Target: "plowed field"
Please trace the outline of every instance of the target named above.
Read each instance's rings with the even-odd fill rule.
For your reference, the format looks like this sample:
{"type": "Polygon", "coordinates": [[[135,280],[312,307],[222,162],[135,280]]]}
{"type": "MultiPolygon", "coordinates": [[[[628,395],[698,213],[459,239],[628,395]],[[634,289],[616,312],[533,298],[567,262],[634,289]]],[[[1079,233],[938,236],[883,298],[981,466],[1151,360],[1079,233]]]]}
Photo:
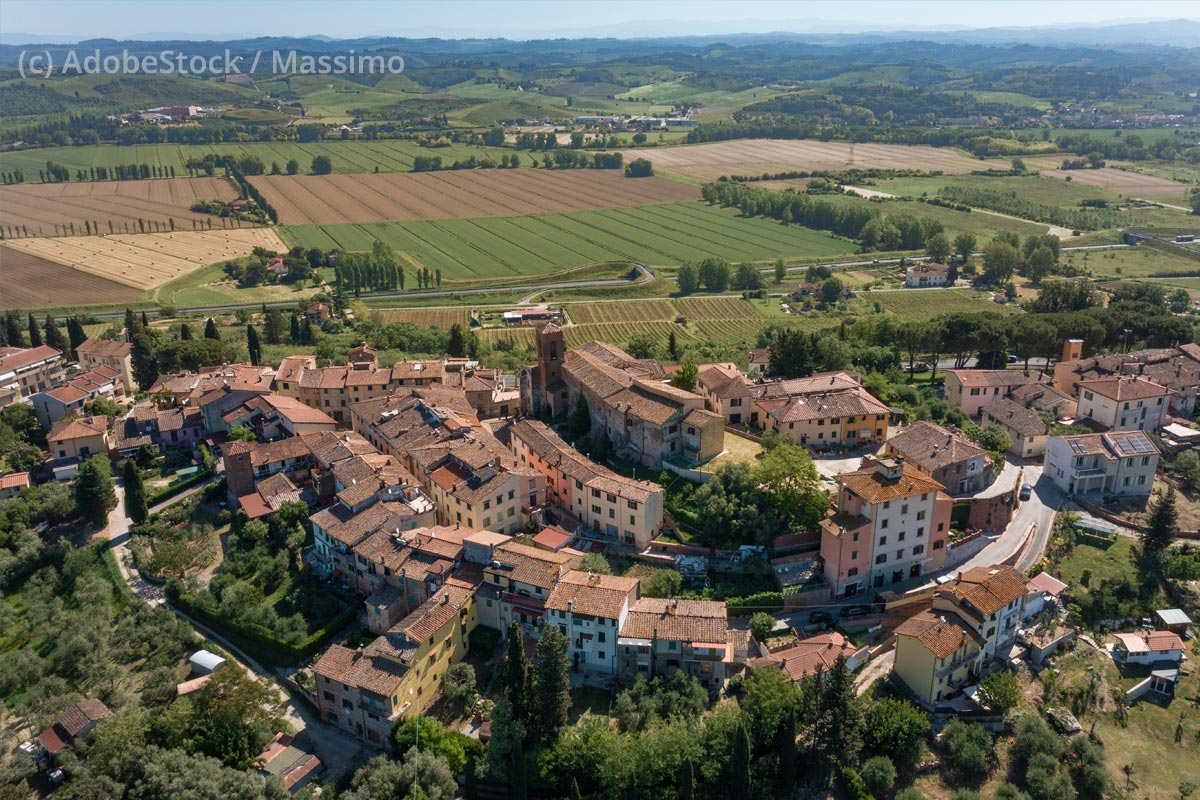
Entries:
{"type": "Polygon", "coordinates": [[[807,140],[738,140],[625,152],[625,159],[647,158],[657,169],[712,181],[723,175],[756,175],[796,170],[818,170],[883,168],[941,170],[947,174],[966,173],[986,166],[951,149],[918,146],[807,140]]]}
{"type": "Polygon", "coordinates": [[[206,265],[250,254],[255,245],[282,253],[288,249],[273,230],[265,227],[236,230],[55,238],[38,238],[11,240],[6,243],[6,248],[42,258],[134,288],[144,290],[156,287],[206,265]]]}
{"type": "Polygon", "coordinates": [[[697,188],[660,178],[628,179],[618,170],[572,170],[492,169],[452,171],[313,176],[263,176],[250,179],[277,211],[282,224],[323,224],[514,216],[620,207],[699,199],[697,188]]]}
{"type": "Polygon", "coordinates": [[[160,230],[169,230],[172,219],[176,230],[194,231],[193,221],[211,221],[216,228],[222,221],[189,210],[196,200],[231,200],[240,196],[237,188],[229,179],[212,177],[151,180],[22,184],[0,187],[0,222],[8,236],[11,227],[19,227],[16,236],[85,235],[85,221],[97,228],[93,233],[141,233],[155,230],[152,224],[157,222],[160,230]]]}
{"type": "Polygon", "coordinates": [[[77,270],[4,245],[0,249],[0,308],[23,308],[73,306],[85,306],[129,302],[137,298],[139,293],[137,289],[77,270]]]}

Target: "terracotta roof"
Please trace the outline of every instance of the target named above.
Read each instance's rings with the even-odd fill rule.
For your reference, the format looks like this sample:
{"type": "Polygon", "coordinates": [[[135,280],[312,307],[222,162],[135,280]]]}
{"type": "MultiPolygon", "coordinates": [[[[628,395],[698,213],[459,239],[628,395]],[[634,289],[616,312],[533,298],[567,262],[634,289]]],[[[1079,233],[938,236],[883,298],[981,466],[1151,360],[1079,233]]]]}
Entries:
{"type": "Polygon", "coordinates": [[[1012,430],[1024,437],[1046,436],[1049,432],[1049,427],[1034,411],[1021,405],[1010,398],[1003,398],[982,408],[983,414],[988,416],[1004,427],[1012,430]]]}
{"type": "Polygon", "coordinates": [[[89,699],[68,707],[57,719],[54,724],[38,737],[48,752],[55,754],[94,724],[113,715],[111,711],[100,699],[89,699]]]}
{"type": "Polygon", "coordinates": [[[34,348],[15,348],[11,347],[0,349],[0,371],[17,370],[30,365],[57,357],[61,357],[62,352],[45,344],[34,348]]]}
{"type": "Polygon", "coordinates": [[[458,612],[470,602],[474,591],[453,585],[446,585],[441,588],[420,606],[391,629],[403,634],[414,642],[420,642],[434,635],[456,616],[458,612]]]}
{"type": "Polygon", "coordinates": [[[641,598],[634,602],[620,631],[620,637],[647,639],[659,639],[708,643],[725,642],[728,625],[726,604],[722,601],[682,600],[658,598],[641,598]]]}
{"type": "Polygon", "coordinates": [[[979,370],[958,369],[946,371],[955,376],[963,387],[1005,387],[1023,385],[1033,383],[1048,383],[1052,380],[1042,373],[1022,370],[979,370]]]}
{"type": "Polygon", "coordinates": [[[951,613],[936,614],[932,611],[926,610],[908,619],[894,630],[897,636],[910,637],[918,641],[937,658],[944,658],[960,650],[972,642],[982,645],[983,641],[958,615],[951,613]]]}
{"type": "Polygon", "coordinates": [[[564,476],[582,482],[587,486],[641,503],[663,490],[658,485],[644,481],[638,481],[624,477],[582,455],[543,422],[530,419],[524,419],[510,424],[508,431],[513,441],[520,441],[544,461],[560,470],[564,476]]]}
{"type": "Polygon", "coordinates": [[[553,527],[544,527],[540,532],[533,537],[534,543],[547,549],[556,551],[560,550],[568,544],[574,538],[573,534],[559,528],[553,527]]]}
{"type": "Polygon", "coordinates": [[[0,490],[5,490],[17,488],[23,488],[30,485],[30,472],[11,472],[0,476],[0,490]]]}
{"type": "Polygon", "coordinates": [[[986,452],[972,443],[962,434],[928,422],[914,422],[886,442],[890,451],[903,456],[907,462],[915,464],[931,474],[937,470],[982,456],[986,456],[986,452]]]}
{"type": "Polygon", "coordinates": [[[252,444],[250,452],[252,465],[257,466],[294,459],[303,458],[311,454],[304,437],[290,437],[271,442],[252,444]]]}
{"type": "Polygon", "coordinates": [[[999,567],[976,567],[959,574],[958,578],[943,585],[937,590],[939,594],[946,594],[956,599],[969,601],[970,606],[987,616],[993,614],[1027,593],[1028,580],[1024,574],[1012,567],[1001,566],[999,567]]]}
{"type": "Polygon", "coordinates": [[[47,436],[48,441],[60,441],[87,438],[106,434],[108,429],[108,418],[102,414],[95,416],[71,419],[62,419],[54,424],[47,436]]]}
{"type": "Polygon", "coordinates": [[[724,421],[724,417],[718,414],[702,409],[694,409],[685,416],[683,420],[684,424],[699,428],[715,421],[724,421]]]}
{"type": "Polygon", "coordinates": [[[1028,407],[1043,411],[1052,411],[1059,405],[1066,402],[1073,402],[1075,398],[1048,384],[1029,384],[1016,387],[1011,391],[1009,396],[1014,400],[1028,407]]]}
{"type": "Polygon", "coordinates": [[[130,355],[132,351],[132,343],[118,340],[109,340],[98,338],[89,338],[74,349],[77,355],[86,355],[105,358],[123,358],[130,355]]]}
{"type": "Polygon", "coordinates": [[[323,412],[306,405],[298,400],[293,398],[279,395],[264,395],[261,399],[281,416],[287,419],[294,424],[323,424],[336,425],[336,421],[331,417],[323,412]]]}
{"type": "Polygon", "coordinates": [[[756,364],[760,363],[765,364],[769,362],[769,352],[768,348],[751,348],[746,351],[748,363],[752,364],[756,364]]]}
{"type": "Polygon", "coordinates": [[[1120,402],[1172,395],[1172,390],[1139,376],[1131,378],[1118,377],[1102,378],[1080,381],[1078,387],[1081,391],[1086,390],[1110,399],[1120,402]]]}
{"type": "Polygon", "coordinates": [[[1052,576],[1048,573],[1042,572],[1030,579],[1028,586],[1031,591],[1039,591],[1055,597],[1059,596],[1067,587],[1066,583],[1052,576]]]}
{"type": "Polygon", "coordinates": [[[869,502],[873,503],[944,490],[944,486],[913,467],[903,464],[901,477],[896,480],[886,480],[873,466],[853,472],[837,475],[838,482],[857,495],[869,502]]]}
{"type": "Polygon", "coordinates": [[[557,581],[562,573],[580,560],[577,556],[534,548],[511,541],[495,547],[493,553],[493,561],[499,563],[501,567],[489,566],[484,571],[489,573],[508,577],[514,581],[550,590],[557,581]]]}
{"type": "Polygon", "coordinates": [[[1130,654],[1144,654],[1152,652],[1174,652],[1183,650],[1183,644],[1181,639],[1176,633],[1169,631],[1144,631],[1136,633],[1128,633],[1116,634],[1115,638],[1121,643],[1130,654]]]}
{"type": "Polygon", "coordinates": [[[574,614],[585,615],[615,620],[619,619],[627,601],[631,602],[636,597],[639,585],[636,579],[571,570],[561,577],[546,602],[545,608],[549,610],[570,611],[574,614]]]}
{"type": "Polygon", "coordinates": [[[332,645],[313,666],[314,672],[318,675],[343,684],[363,689],[378,695],[390,697],[400,684],[408,669],[405,665],[382,655],[347,648],[340,645],[332,645]]]}
{"type": "Polygon", "coordinates": [[[769,658],[788,674],[794,682],[813,674],[833,668],[839,656],[849,658],[862,649],[835,630],[804,639],[787,648],[770,653],[769,658]]]}

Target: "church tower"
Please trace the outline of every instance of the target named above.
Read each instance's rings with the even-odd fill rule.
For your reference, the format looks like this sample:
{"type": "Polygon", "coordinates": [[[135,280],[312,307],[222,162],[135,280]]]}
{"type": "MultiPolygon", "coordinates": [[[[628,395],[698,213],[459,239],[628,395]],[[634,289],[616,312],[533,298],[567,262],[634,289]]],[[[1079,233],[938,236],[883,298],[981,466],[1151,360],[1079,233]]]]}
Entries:
{"type": "Polygon", "coordinates": [[[548,398],[546,388],[562,382],[562,363],[565,353],[565,335],[562,328],[552,320],[537,331],[536,344],[538,367],[538,392],[544,400],[548,398]]]}

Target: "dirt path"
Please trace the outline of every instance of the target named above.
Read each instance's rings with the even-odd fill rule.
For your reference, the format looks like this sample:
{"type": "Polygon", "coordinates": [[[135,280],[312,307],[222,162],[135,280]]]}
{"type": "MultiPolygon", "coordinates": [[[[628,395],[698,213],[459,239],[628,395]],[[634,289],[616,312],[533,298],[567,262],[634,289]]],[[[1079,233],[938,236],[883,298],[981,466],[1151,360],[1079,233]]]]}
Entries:
{"type": "Polygon", "coordinates": [[[856,693],[859,697],[866,693],[877,679],[884,678],[891,672],[895,658],[895,650],[892,649],[870,662],[855,675],[855,683],[856,693]]]}
{"type": "Polygon", "coordinates": [[[879,198],[890,199],[896,197],[896,195],[874,190],[847,185],[842,187],[844,193],[853,193],[868,198],[879,198]]]}

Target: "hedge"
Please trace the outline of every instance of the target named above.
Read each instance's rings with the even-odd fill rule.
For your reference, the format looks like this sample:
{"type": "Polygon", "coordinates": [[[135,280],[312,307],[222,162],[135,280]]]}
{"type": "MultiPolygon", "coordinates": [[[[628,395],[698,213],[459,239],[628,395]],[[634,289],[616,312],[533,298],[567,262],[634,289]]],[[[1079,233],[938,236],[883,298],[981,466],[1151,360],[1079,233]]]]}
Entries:
{"type": "Polygon", "coordinates": [[[179,494],[207,480],[212,476],[212,472],[202,471],[191,477],[178,483],[171,485],[156,493],[147,496],[146,501],[148,507],[151,507],[179,494]]]}
{"type": "Polygon", "coordinates": [[[782,609],[784,604],[783,595],[775,590],[768,592],[762,592],[740,597],[727,597],[726,601],[728,609],[728,615],[732,617],[749,616],[757,612],[776,613],[782,609]]]}
{"type": "Polygon", "coordinates": [[[215,616],[191,603],[186,596],[181,595],[173,602],[185,613],[231,639],[242,649],[247,651],[259,661],[281,665],[301,663],[320,649],[326,640],[351,623],[357,615],[357,607],[349,606],[301,642],[295,645],[280,641],[272,631],[254,623],[246,623],[215,616]]]}

